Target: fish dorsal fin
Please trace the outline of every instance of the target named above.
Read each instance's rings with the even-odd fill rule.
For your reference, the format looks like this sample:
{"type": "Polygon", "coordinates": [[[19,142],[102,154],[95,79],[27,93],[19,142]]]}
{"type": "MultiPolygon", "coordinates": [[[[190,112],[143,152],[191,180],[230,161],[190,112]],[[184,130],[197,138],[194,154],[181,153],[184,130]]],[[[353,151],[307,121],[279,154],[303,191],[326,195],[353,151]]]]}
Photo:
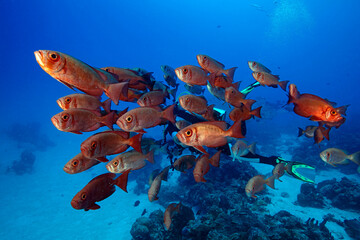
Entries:
{"type": "Polygon", "coordinates": [[[124,138],[128,139],[130,135],[130,134],[131,133],[120,130],[116,130],[114,131],[109,131],[109,133],[114,133],[124,138]]]}
{"type": "Polygon", "coordinates": [[[205,123],[210,124],[217,126],[223,130],[225,131],[227,129],[227,125],[226,122],[222,121],[210,121],[205,123]]]}
{"type": "Polygon", "coordinates": [[[222,63],[214,59],[213,58],[214,61],[220,65],[221,65],[222,68],[225,68],[225,65],[222,63]]]}
{"type": "Polygon", "coordinates": [[[329,100],[326,98],[323,99],[328,102],[332,107],[336,107],[337,105],[337,103],[335,102],[333,102],[329,100]]]}
{"type": "Polygon", "coordinates": [[[57,79],[58,81],[62,83],[66,86],[75,91],[74,87],[71,85],[61,80],[57,79]]]}
{"type": "Polygon", "coordinates": [[[100,77],[104,82],[107,82],[107,78],[108,79],[106,75],[105,76],[104,72],[109,73],[104,70],[93,67],[90,66],[90,68],[94,70],[100,77]]]}

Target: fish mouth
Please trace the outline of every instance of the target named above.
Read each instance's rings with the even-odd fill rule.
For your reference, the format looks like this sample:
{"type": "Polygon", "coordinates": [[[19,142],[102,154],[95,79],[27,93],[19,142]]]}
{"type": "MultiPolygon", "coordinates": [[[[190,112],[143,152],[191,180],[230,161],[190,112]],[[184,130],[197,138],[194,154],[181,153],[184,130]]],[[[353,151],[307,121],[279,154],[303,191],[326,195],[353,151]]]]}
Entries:
{"type": "Polygon", "coordinates": [[[177,133],[175,136],[177,137],[179,141],[185,144],[185,139],[182,134],[177,133]]]}
{"type": "Polygon", "coordinates": [[[179,79],[183,79],[182,78],[181,70],[179,69],[175,69],[175,73],[179,79]]]}
{"type": "Polygon", "coordinates": [[[80,203],[78,201],[74,200],[71,201],[71,206],[75,209],[80,210],[81,208],[80,203]]]}
{"type": "Polygon", "coordinates": [[[51,120],[54,126],[58,129],[60,128],[59,123],[59,121],[55,116],[51,118],[51,120]]]}
{"type": "Polygon", "coordinates": [[[60,108],[64,109],[64,104],[63,106],[62,100],[61,102],[59,98],[57,101],[56,101],[59,106],[60,106],[60,108]]]}
{"type": "Polygon", "coordinates": [[[126,131],[126,128],[125,130],[123,121],[121,121],[120,117],[116,122],[116,123],[122,130],[126,131]]]}
{"type": "Polygon", "coordinates": [[[63,170],[67,173],[72,174],[72,172],[70,168],[66,166],[64,166],[63,170]]]}
{"type": "Polygon", "coordinates": [[[37,51],[34,52],[36,60],[41,67],[44,67],[45,64],[44,63],[42,59],[43,59],[43,55],[41,50],[37,51]]]}

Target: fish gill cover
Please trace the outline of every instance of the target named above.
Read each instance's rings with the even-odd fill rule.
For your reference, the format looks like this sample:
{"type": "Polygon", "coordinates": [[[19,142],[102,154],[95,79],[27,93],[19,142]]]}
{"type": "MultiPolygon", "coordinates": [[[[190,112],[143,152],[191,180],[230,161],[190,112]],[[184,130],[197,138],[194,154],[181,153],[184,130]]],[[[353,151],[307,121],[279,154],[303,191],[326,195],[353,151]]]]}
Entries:
{"type": "Polygon", "coordinates": [[[37,1],[20,5],[14,2],[3,3],[2,69],[4,115],[1,132],[4,159],[1,163],[1,196],[5,206],[0,213],[4,229],[4,239],[43,239],[50,238],[73,239],[95,239],[100,236],[110,239],[320,239],[358,238],[359,220],[359,141],[357,79],[359,31],[356,27],[358,2],[337,3],[282,0],[239,2],[198,1],[114,2],[47,2],[37,1]],[[93,228],[95,222],[103,227],[93,228]]]}

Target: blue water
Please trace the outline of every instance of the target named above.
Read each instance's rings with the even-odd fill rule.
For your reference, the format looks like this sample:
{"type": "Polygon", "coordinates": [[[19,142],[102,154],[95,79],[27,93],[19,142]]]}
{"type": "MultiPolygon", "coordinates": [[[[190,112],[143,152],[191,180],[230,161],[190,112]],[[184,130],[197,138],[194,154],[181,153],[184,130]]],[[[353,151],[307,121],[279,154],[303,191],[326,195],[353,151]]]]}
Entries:
{"type": "MultiPolygon", "coordinates": [[[[14,239],[17,231],[27,228],[27,234],[20,234],[21,239],[48,238],[48,232],[65,240],[74,232],[69,221],[79,221],[86,218],[89,223],[100,216],[107,200],[102,202],[102,209],[88,213],[73,210],[69,203],[73,195],[87,183],[95,173],[103,173],[105,169],[74,176],[65,174],[61,167],[79,151],[79,145],[91,132],[81,136],[58,131],[51,123],[50,118],[61,110],[56,103],[57,99],[73,92],[43,71],[36,62],[33,52],[40,49],[61,51],[75,57],[95,67],[115,66],[120,67],[140,67],[153,72],[156,80],[163,80],[160,66],[166,64],[175,68],[188,64],[197,65],[196,54],[206,54],[225,64],[227,69],[236,65],[235,81],[242,80],[241,89],[254,81],[246,61],[253,60],[263,63],[283,80],[289,80],[297,85],[300,92],[316,94],[342,105],[351,104],[347,112],[347,122],[337,130],[331,132],[331,137],[340,138],[345,134],[352,136],[354,140],[347,138],[347,146],[333,146],[330,141],[327,146],[342,148],[352,145],[351,151],[360,148],[358,120],[360,116],[359,105],[360,34],[358,13],[360,8],[360,1],[307,1],[303,0],[251,1],[66,1],[1,1],[0,8],[1,35],[0,39],[1,99],[0,103],[3,111],[1,123],[2,160],[0,164],[1,183],[1,197],[7,205],[0,210],[0,226],[11,226],[11,233],[2,228],[3,239],[14,239]],[[6,169],[16,160],[24,149],[30,149],[36,157],[34,173],[19,176],[6,173],[6,169]],[[63,212],[67,216],[57,222],[57,226],[47,228],[47,223],[63,212]],[[17,135],[12,138],[4,132],[10,129],[17,135]],[[44,138],[49,140],[37,145],[33,142],[44,138]],[[62,236],[64,228],[68,229],[68,236],[62,236]],[[57,200],[51,205],[46,199],[57,200]],[[48,211],[40,211],[45,204],[48,211]],[[41,222],[40,230],[35,226],[41,222]],[[10,218],[10,223],[4,224],[10,218]]],[[[261,141],[268,142],[272,129],[274,136],[280,136],[280,132],[297,135],[297,128],[312,124],[308,120],[290,112],[282,112],[264,123],[250,122],[248,128],[249,138],[256,139],[261,146],[261,141]],[[268,134],[263,137],[261,129],[268,134]]],[[[250,97],[263,97],[269,102],[281,101],[286,104],[287,96],[281,89],[258,87],[250,97]]],[[[83,239],[88,235],[82,235],[82,231],[93,231],[87,226],[78,230],[76,238],[83,239]]],[[[121,103],[116,109],[133,108],[135,104],[121,103]]],[[[159,129],[150,130],[154,138],[160,138],[159,129]]],[[[114,231],[111,226],[106,224],[106,229],[101,230],[103,234],[114,231]]],[[[210,103],[222,104],[206,93],[210,103]]],[[[178,94],[185,90],[181,87],[178,94]]]]}

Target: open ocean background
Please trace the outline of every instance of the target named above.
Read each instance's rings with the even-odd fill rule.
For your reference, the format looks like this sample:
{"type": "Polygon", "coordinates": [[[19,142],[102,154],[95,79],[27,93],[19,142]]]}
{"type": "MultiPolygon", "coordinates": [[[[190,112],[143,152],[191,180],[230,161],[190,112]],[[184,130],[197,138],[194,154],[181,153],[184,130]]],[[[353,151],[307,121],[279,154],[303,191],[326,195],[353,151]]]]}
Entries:
{"type": "MultiPolygon", "coordinates": [[[[245,1],[74,1],[0,1],[0,50],[1,90],[0,149],[2,153],[0,164],[0,239],[131,239],[130,230],[132,224],[145,208],[149,212],[163,207],[156,203],[149,203],[146,195],[138,196],[131,191],[134,182],[130,174],[129,195],[118,189],[112,196],[100,203],[101,209],[86,212],[73,209],[70,204],[71,198],[95,176],[106,171],[104,165],[98,165],[92,170],[75,175],[66,174],[62,169],[65,163],[79,152],[81,142],[94,133],[78,135],[58,131],[50,121],[51,117],[61,111],[56,102],[58,98],[74,92],[55,80],[42,70],[36,61],[33,52],[37,50],[54,50],[66,53],[94,67],[140,67],[152,72],[156,80],[163,80],[160,66],[166,64],[174,68],[189,64],[198,66],[196,54],[206,54],[223,63],[228,68],[236,66],[234,81],[242,81],[241,89],[254,82],[246,61],[259,61],[285,80],[296,84],[301,93],[311,93],[338,103],[338,106],[351,104],[347,111],[346,122],[338,129],[330,130],[330,140],[311,146],[320,152],[328,147],[337,147],[351,152],[360,150],[359,103],[360,36],[359,19],[360,1],[353,0],[343,1],[278,0],[274,1],[251,0],[245,1]],[[17,161],[24,150],[32,152],[36,158],[33,173],[21,175],[6,172],[7,168],[17,161]],[[142,207],[134,208],[134,202],[140,199],[142,207]],[[343,145],[332,145],[333,139],[338,139],[343,145]]],[[[288,100],[284,91],[267,87],[258,87],[248,96],[279,107],[264,109],[264,120],[249,120],[247,137],[266,149],[266,143],[270,143],[277,147],[260,154],[268,156],[272,154],[292,156],[292,152],[286,152],[288,140],[293,144],[312,144],[312,139],[297,138],[298,128],[313,124],[309,120],[281,108],[288,100]]],[[[329,174],[322,172],[322,180],[344,175],[327,164],[329,174]]],[[[148,136],[157,139],[161,138],[162,126],[148,131],[148,136]]],[[[229,109],[213,97],[206,90],[205,97],[220,108],[229,109]]],[[[112,105],[114,109],[135,108],[137,104],[120,102],[119,106],[112,105]]],[[[290,180],[279,185],[280,189],[290,189],[290,180]]],[[[158,156],[158,161],[166,165],[166,156],[158,156]]],[[[359,176],[354,170],[352,178],[359,183],[359,176]]],[[[308,215],[317,216],[316,209],[312,208],[308,215]]],[[[185,91],[181,80],[178,95],[185,91]]],[[[316,154],[312,161],[322,161],[316,154]]],[[[359,217],[354,213],[349,213],[349,218],[359,217]]],[[[309,157],[304,149],[304,158],[309,157]]]]}

